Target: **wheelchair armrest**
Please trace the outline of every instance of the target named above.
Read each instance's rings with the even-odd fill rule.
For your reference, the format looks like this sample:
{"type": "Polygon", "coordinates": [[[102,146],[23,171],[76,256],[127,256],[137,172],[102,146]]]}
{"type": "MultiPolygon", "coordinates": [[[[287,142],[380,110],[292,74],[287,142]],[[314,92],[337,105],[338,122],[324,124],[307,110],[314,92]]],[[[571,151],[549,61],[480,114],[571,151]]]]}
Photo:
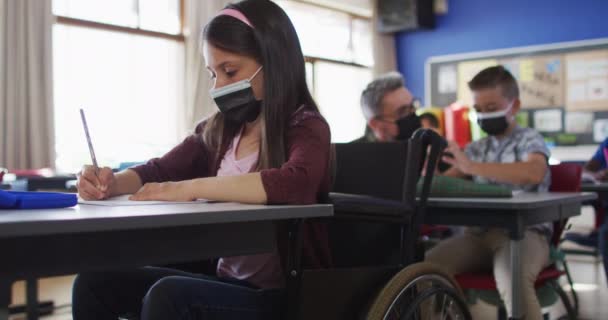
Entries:
{"type": "Polygon", "coordinates": [[[333,205],[336,216],[340,216],[342,214],[351,215],[372,216],[392,218],[401,218],[409,220],[414,213],[415,209],[399,201],[389,200],[370,196],[340,193],[330,193],[328,197],[328,203],[333,205]]]}

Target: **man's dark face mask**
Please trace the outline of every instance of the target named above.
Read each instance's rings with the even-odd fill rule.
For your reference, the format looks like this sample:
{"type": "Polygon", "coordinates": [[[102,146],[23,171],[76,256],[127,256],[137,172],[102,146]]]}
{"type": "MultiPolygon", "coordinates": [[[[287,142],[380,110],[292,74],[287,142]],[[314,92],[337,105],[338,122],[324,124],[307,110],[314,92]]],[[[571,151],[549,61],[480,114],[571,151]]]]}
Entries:
{"type": "Polygon", "coordinates": [[[421,124],[419,116],[415,112],[403,117],[396,121],[397,126],[399,131],[396,140],[406,140],[410,138],[417,129],[421,128],[421,124]]]}

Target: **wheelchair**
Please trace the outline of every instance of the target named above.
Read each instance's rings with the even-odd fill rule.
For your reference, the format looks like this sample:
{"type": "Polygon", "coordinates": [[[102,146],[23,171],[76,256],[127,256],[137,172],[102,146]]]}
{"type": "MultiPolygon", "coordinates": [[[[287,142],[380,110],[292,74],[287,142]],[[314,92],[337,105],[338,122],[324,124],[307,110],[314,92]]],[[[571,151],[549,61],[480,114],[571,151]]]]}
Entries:
{"type": "Polygon", "coordinates": [[[335,144],[335,173],[333,190],[327,199],[334,207],[334,216],[327,221],[333,265],[331,269],[306,270],[300,266],[301,220],[291,221],[289,228],[289,244],[287,262],[287,313],[285,318],[290,320],[359,319],[375,320],[412,319],[472,319],[458,283],[438,266],[424,262],[424,249],[419,237],[419,231],[424,219],[429,192],[434,170],[429,170],[419,184],[424,164],[429,168],[435,168],[446,142],[432,130],[419,129],[408,141],[396,143],[365,143],[335,144]]]}

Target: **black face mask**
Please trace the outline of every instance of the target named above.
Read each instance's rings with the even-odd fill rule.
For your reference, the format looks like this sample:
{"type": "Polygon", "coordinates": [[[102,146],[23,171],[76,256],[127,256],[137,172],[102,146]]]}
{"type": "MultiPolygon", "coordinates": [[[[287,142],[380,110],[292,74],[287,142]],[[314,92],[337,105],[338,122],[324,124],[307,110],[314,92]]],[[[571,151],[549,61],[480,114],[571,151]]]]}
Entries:
{"type": "Polygon", "coordinates": [[[219,109],[228,121],[232,122],[239,125],[248,122],[254,121],[258,116],[261,110],[261,100],[256,100],[250,82],[258,73],[261,69],[261,66],[252,77],[217,89],[210,90],[211,95],[219,109]]]}
{"type": "Polygon", "coordinates": [[[396,121],[399,131],[398,136],[397,134],[396,140],[406,140],[410,138],[417,129],[421,128],[421,124],[420,119],[417,114],[413,113],[406,116],[396,121]]]}
{"type": "Polygon", "coordinates": [[[501,117],[482,119],[478,119],[478,123],[482,130],[488,134],[494,136],[499,135],[505,132],[509,125],[506,116],[501,116],[501,117]]]}
{"type": "Polygon", "coordinates": [[[503,134],[507,130],[509,126],[509,122],[507,117],[510,117],[509,113],[512,107],[512,103],[508,108],[499,111],[491,112],[485,112],[477,113],[477,122],[482,130],[488,134],[494,136],[503,134]]]}
{"type": "Polygon", "coordinates": [[[214,98],[215,102],[219,109],[227,120],[235,123],[236,124],[241,124],[254,121],[258,116],[261,110],[261,101],[255,99],[252,89],[250,87],[235,92],[214,98]]]}

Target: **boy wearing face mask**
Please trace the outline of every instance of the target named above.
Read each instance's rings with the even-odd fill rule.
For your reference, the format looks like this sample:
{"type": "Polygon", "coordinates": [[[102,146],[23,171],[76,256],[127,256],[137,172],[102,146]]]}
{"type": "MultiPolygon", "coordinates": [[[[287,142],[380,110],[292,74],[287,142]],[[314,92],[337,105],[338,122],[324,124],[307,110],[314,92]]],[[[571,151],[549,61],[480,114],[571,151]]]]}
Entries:
{"type": "MultiPolygon", "coordinates": [[[[487,133],[488,137],[472,142],[462,151],[455,142],[449,142],[448,150],[454,157],[443,157],[444,161],[453,166],[444,175],[461,178],[470,177],[476,182],[510,186],[514,190],[547,192],[550,184],[550,173],[548,169],[549,152],[541,135],[533,129],[519,127],[514,118],[520,108],[519,90],[515,79],[503,66],[496,66],[485,69],[479,73],[468,83],[473,93],[475,110],[480,127],[487,133]]],[[[512,316],[511,303],[512,292],[510,266],[509,236],[506,230],[498,228],[468,228],[465,234],[443,241],[427,253],[426,260],[441,265],[451,274],[481,271],[492,269],[495,277],[498,289],[510,317],[512,316]]],[[[532,226],[525,233],[522,248],[523,269],[521,282],[524,307],[523,311],[525,319],[542,319],[541,310],[535,291],[534,283],[538,274],[549,262],[549,243],[552,232],[552,225],[547,223],[532,226]]]]}
{"type": "Polygon", "coordinates": [[[403,77],[398,72],[391,72],[381,76],[370,83],[362,93],[361,100],[361,105],[363,113],[367,121],[367,128],[364,136],[352,142],[384,142],[408,139],[414,131],[421,127],[420,120],[415,112],[419,102],[409,91],[404,85],[403,77]]]}

